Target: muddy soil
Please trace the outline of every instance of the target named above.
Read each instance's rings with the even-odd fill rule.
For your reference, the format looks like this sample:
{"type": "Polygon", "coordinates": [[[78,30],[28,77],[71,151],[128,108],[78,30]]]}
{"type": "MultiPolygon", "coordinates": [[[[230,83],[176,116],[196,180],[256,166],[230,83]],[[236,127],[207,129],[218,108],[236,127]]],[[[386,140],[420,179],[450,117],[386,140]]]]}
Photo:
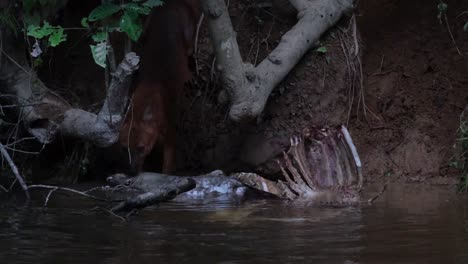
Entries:
{"type": "MultiPolygon", "coordinates": [[[[195,100],[188,120],[197,120],[196,128],[191,127],[190,121],[183,124],[192,138],[183,143],[197,142],[191,151],[181,151],[187,154],[184,164],[198,164],[202,169],[251,170],[270,175],[278,171],[270,161],[283,149],[290,136],[299,134],[306,127],[327,125],[348,124],[363,161],[366,178],[370,181],[384,181],[388,178],[409,181],[426,181],[438,184],[452,184],[457,182],[457,171],[448,166],[453,160],[460,114],[468,102],[467,75],[468,60],[459,55],[445,24],[437,19],[437,6],[432,1],[362,0],[357,14],[362,40],[362,64],[364,100],[360,95],[359,87],[355,88],[353,101],[348,98],[352,84],[347,77],[346,59],[341,48],[340,32],[347,27],[343,20],[336,28],[325,35],[321,45],[327,46],[327,54],[320,54],[312,49],[272,94],[264,113],[255,123],[239,125],[226,122],[227,109],[198,91],[201,102],[195,100]],[[199,129],[198,120],[206,120],[214,125],[199,129]]],[[[294,23],[294,19],[275,9],[269,14],[248,1],[232,1],[230,10],[245,60],[258,63],[274,46],[286,30],[294,23]]],[[[468,51],[468,33],[462,31],[468,16],[456,17],[464,10],[468,10],[468,3],[461,1],[447,1],[449,25],[458,47],[462,53],[468,51]]],[[[217,85],[213,85],[211,93],[219,92],[217,85]]],[[[202,54],[211,54],[208,50],[204,51],[202,46],[202,54]]]]}
{"type": "Polygon", "coordinates": [[[459,55],[447,29],[447,25],[438,21],[436,4],[432,1],[385,1],[362,1],[359,25],[365,45],[363,63],[366,104],[376,115],[368,114],[367,122],[362,118],[355,118],[351,123],[351,130],[364,161],[367,178],[373,180],[388,177],[397,177],[407,181],[427,181],[442,184],[456,182],[457,172],[448,165],[453,160],[460,114],[468,103],[468,61],[466,56],[468,49],[468,34],[462,30],[468,16],[458,16],[468,8],[468,1],[446,1],[449,7],[447,15],[451,31],[459,49],[465,57],[459,55]]]}

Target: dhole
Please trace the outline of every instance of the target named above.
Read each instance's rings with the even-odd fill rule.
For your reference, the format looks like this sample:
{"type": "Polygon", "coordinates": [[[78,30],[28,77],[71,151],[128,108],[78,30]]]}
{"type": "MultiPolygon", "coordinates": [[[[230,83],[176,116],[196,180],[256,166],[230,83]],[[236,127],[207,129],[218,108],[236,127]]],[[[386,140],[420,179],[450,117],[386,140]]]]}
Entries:
{"type": "Polygon", "coordinates": [[[196,28],[201,13],[200,0],[169,0],[164,2],[163,6],[154,8],[147,19],[144,36],[142,36],[143,50],[141,54],[141,62],[140,67],[134,79],[132,99],[123,125],[120,132],[119,143],[129,150],[131,172],[136,173],[141,171],[145,158],[152,150],[156,143],[163,146],[163,164],[162,173],[169,174],[173,172],[175,164],[175,130],[177,115],[177,107],[178,98],[186,82],[190,80],[192,76],[189,66],[189,56],[193,53],[196,28]]]}

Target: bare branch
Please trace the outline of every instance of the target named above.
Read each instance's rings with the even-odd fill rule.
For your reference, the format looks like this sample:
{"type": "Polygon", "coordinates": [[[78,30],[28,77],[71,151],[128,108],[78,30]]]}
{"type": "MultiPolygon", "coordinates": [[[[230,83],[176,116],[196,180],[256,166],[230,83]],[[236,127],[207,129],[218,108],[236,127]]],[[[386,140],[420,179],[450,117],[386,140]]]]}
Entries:
{"type": "Polygon", "coordinates": [[[25,182],[23,178],[20,174],[17,167],[16,166],[10,156],[3,144],[0,143],[0,151],[3,157],[5,158],[9,165],[18,182],[19,182],[26,195],[26,196],[29,200],[30,197],[28,189],[28,187],[25,182]]]}
{"type": "MultiPolygon", "coordinates": [[[[31,185],[30,184],[29,189],[50,189],[54,191],[59,190],[60,190],[73,193],[76,194],[92,199],[100,201],[109,202],[116,202],[121,200],[116,200],[110,201],[96,196],[90,195],[85,192],[80,191],[70,188],[62,187],[47,185],[31,185]]],[[[47,202],[51,193],[49,191],[49,194],[46,199],[47,202]]],[[[47,204],[46,202],[45,205],[47,204]]]]}

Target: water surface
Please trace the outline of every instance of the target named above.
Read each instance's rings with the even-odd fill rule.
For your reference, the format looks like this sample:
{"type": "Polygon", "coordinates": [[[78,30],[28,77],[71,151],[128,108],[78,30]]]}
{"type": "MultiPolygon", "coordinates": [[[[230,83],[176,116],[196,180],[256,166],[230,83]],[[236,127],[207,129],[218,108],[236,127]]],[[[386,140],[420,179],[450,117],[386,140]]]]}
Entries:
{"type": "Polygon", "coordinates": [[[408,185],[390,185],[386,193],[372,206],[339,209],[307,207],[269,200],[238,202],[182,203],[170,202],[154,208],[144,210],[126,222],[101,211],[91,211],[94,203],[63,195],[53,196],[48,208],[44,210],[39,196],[30,206],[17,202],[1,203],[0,208],[0,263],[313,263],[468,263],[468,199],[449,190],[408,185]]]}

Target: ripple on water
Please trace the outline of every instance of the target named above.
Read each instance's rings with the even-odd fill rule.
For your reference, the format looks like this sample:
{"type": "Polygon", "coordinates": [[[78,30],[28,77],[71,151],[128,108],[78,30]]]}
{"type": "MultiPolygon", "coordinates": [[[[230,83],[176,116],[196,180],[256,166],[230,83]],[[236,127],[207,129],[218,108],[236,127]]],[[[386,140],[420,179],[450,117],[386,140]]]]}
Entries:
{"type": "Polygon", "coordinates": [[[98,263],[172,262],[183,263],[250,263],[255,262],[288,263],[292,262],[327,263],[468,263],[468,211],[466,198],[457,196],[448,190],[429,189],[419,189],[414,186],[396,186],[389,186],[388,191],[372,207],[334,209],[305,207],[278,201],[212,201],[208,203],[193,201],[189,203],[171,202],[141,212],[126,223],[105,213],[86,210],[89,206],[78,199],[64,197],[51,203],[51,207],[43,212],[41,203],[28,207],[6,204],[0,205],[0,258],[3,263],[98,263]]]}

